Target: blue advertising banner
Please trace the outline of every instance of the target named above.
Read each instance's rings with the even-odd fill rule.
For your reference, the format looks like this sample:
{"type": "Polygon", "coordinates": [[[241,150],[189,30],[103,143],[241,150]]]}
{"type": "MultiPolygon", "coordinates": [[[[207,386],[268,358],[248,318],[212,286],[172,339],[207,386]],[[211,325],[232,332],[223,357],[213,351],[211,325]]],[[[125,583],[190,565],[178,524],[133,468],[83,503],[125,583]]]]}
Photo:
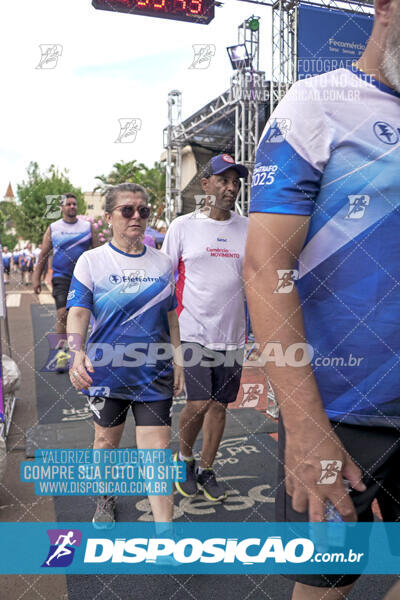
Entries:
{"type": "Polygon", "coordinates": [[[297,52],[298,58],[297,69],[298,79],[302,79],[339,68],[346,68],[359,58],[364,50],[372,29],[373,21],[372,15],[341,11],[336,9],[299,4],[298,13],[298,41],[297,52]]]}
{"type": "Polygon", "coordinates": [[[199,523],[177,522],[173,524],[147,523],[117,523],[113,529],[96,529],[92,523],[76,522],[58,523],[0,523],[0,574],[63,574],[158,574],[165,573],[188,574],[292,574],[296,573],[383,574],[397,574],[399,570],[400,544],[400,523],[283,523],[237,522],[199,523]]]}

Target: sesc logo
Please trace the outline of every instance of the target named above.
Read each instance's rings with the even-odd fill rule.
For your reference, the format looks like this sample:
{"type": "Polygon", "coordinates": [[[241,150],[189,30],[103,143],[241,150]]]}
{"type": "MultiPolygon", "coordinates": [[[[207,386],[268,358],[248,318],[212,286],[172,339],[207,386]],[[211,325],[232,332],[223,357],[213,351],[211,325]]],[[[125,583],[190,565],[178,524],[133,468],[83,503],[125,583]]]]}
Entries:
{"type": "Polygon", "coordinates": [[[204,563],[233,563],[237,561],[247,564],[265,563],[269,558],[277,563],[303,563],[311,559],[314,552],[314,543],[308,538],[296,538],[291,540],[284,545],[280,536],[270,536],[264,540],[257,538],[247,538],[242,540],[222,538],[211,538],[203,540],[195,538],[186,538],[176,541],[170,538],[119,538],[114,541],[110,539],[92,538],[87,539],[84,559],[84,563],[104,563],[108,561],[115,563],[157,563],[157,560],[167,556],[173,558],[177,563],[186,564],[197,562],[204,563]]]}
{"type": "Polygon", "coordinates": [[[67,567],[72,563],[74,556],[75,548],[80,546],[82,538],[82,534],[80,530],[75,530],[53,529],[47,531],[50,543],[50,547],[45,562],[40,566],[45,567],[67,567]]]}

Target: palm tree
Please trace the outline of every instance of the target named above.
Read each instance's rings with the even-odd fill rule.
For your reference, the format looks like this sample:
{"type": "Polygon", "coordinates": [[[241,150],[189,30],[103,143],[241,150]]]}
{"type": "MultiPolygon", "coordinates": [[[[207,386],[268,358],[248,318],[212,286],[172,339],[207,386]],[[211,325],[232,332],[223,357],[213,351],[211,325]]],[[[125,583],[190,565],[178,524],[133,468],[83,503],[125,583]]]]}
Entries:
{"type": "Polygon", "coordinates": [[[118,162],[113,165],[113,169],[107,176],[101,175],[95,177],[102,183],[95,187],[94,191],[100,190],[102,194],[106,193],[107,189],[110,185],[116,185],[120,183],[131,182],[137,183],[143,185],[149,193],[150,201],[153,211],[152,225],[155,225],[157,220],[162,217],[165,209],[165,188],[166,184],[165,165],[156,161],[151,169],[142,163],[137,163],[136,159],[128,162],[118,162]]]}
{"type": "Polygon", "coordinates": [[[98,191],[99,189],[103,195],[109,186],[127,182],[141,183],[142,172],[143,168],[147,168],[141,163],[138,164],[136,160],[133,160],[128,162],[121,161],[114,164],[113,169],[108,175],[100,175],[95,177],[102,183],[95,187],[93,191],[98,191]]]}
{"type": "Polygon", "coordinates": [[[141,184],[145,187],[149,194],[153,212],[153,217],[152,222],[155,226],[157,219],[162,218],[165,208],[165,197],[166,183],[165,166],[159,162],[155,162],[152,168],[145,167],[141,184]]]}

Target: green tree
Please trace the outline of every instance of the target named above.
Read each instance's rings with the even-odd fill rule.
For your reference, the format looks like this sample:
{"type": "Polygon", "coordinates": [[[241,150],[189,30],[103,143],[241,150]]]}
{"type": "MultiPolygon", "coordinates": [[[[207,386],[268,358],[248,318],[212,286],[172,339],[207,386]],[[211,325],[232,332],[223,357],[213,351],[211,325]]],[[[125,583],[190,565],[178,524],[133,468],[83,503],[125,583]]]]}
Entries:
{"type": "Polygon", "coordinates": [[[0,239],[3,246],[7,246],[10,250],[14,250],[18,240],[18,236],[16,235],[15,222],[15,216],[18,209],[16,205],[12,202],[4,201],[0,203],[0,239]]]}
{"type": "Polygon", "coordinates": [[[153,212],[153,217],[159,218],[163,215],[165,208],[165,198],[166,182],[165,165],[159,162],[155,162],[152,168],[144,167],[141,184],[145,187],[149,194],[153,212]]]}
{"type": "Polygon", "coordinates": [[[107,175],[100,175],[95,177],[102,183],[94,188],[94,191],[100,191],[104,194],[109,186],[116,185],[122,183],[128,182],[141,183],[142,171],[145,166],[141,163],[138,164],[136,160],[134,160],[127,162],[122,161],[114,164],[111,172],[107,175]]]}
{"type": "Polygon", "coordinates": [[[32,161],[27,168],[27,180],[17,185],[17,194],[19,201],[18,209],[15,214],[15,222],[17,233],[25,239],[37,244],[41,242],[45,231],[52,221],[57,220],[61,216],[57,210],[57,199],[51,200],[51,196],[56,197],[66,193],[72,193],[77,196],[78,213],[85,213],[85,205],[81,189],[74,187],[69,179],[67,170],[60,171],[56,166],[52,165],[44,172],[40,171],[38,163],[32,161]]]}
{"type": "Polygon", "coordinates": [[[137,163],[136,159],[128,162],[118,162],[113,165],[113,170],[107,175],[102,175],[95,177],[102,183],[95,187],[94,191],[100,190],[104,194],[109,186],[127,182],[133,182],[144,186],[148,192],[150,197],[150,201],[153,211],[153,216],[160,218],[164,212],[165,204],[165,165],[159,162],[155,162],[153,167],[148,167],[142,163],[137,163]]]}

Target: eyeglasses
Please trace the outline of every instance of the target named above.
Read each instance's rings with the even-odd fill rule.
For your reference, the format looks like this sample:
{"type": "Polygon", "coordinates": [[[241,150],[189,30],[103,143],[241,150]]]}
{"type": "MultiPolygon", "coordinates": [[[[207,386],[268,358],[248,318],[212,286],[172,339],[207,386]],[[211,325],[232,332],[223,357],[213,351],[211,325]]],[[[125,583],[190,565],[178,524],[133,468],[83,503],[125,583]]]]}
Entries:
{"type": "Polygon", "coordinates": [[[137,206],[133,205],[120,205],[113,208],[111,212],[115,210],[120,209],[121,214],[124,218],[129,219],[134,215],[137,210],[141,219],[147,219],[150,215],[151,210],[149,206],[141,205],[137,206]]]}

